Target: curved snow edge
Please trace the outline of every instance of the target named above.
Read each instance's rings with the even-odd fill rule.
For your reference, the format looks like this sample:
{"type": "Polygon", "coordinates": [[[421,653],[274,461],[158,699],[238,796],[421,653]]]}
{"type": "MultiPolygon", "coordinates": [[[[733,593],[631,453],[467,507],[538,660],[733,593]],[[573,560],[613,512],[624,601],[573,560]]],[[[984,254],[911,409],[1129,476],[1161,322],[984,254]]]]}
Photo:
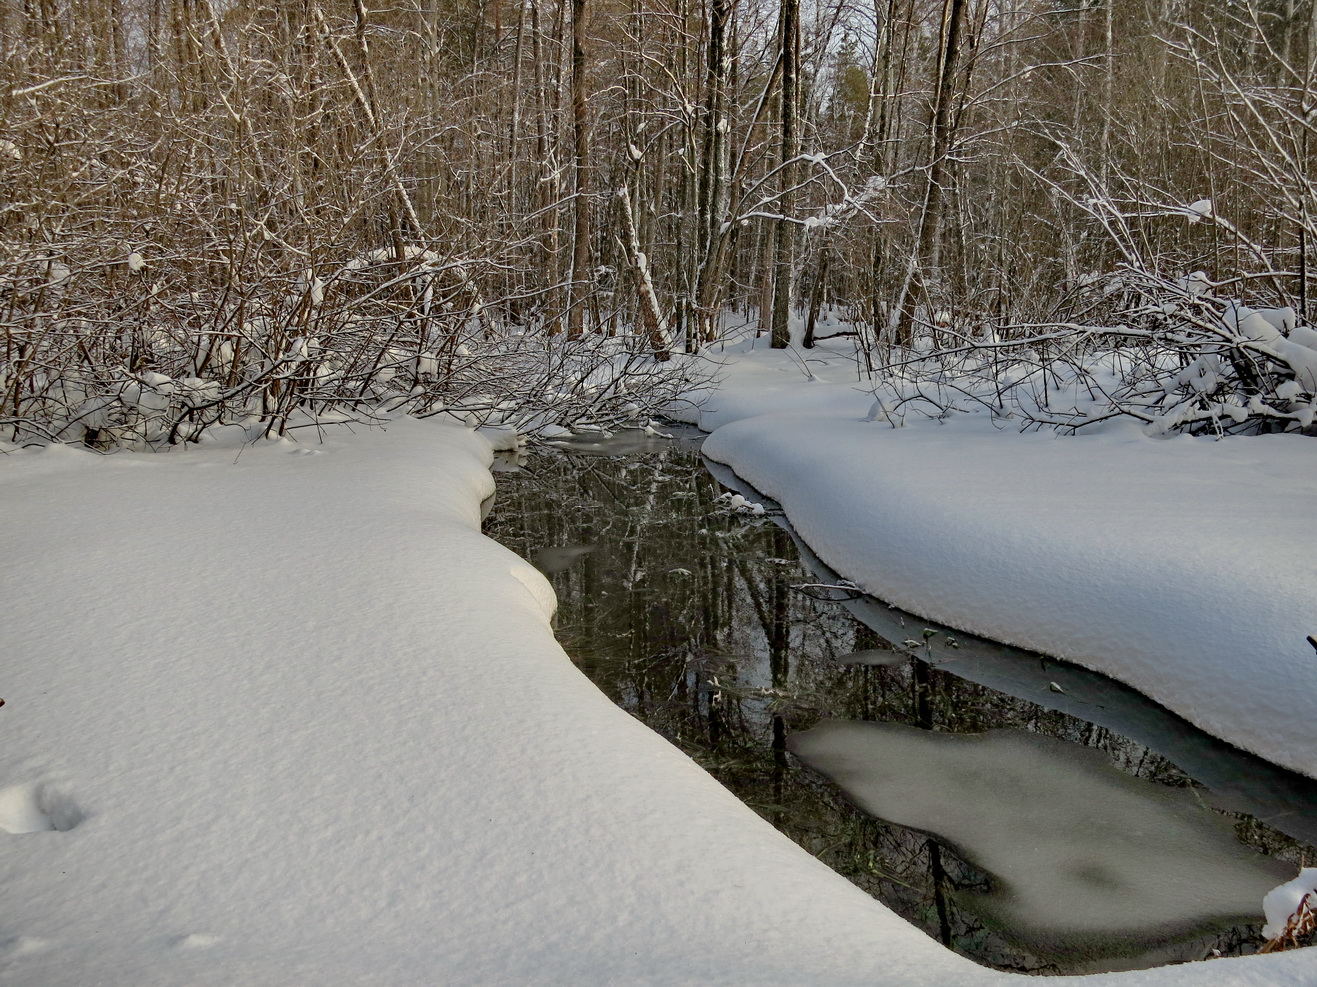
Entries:
{"type": "MultiPolygon", "coordinates": [[[[1238,515],[1227,457],[1218,446],[1209,457],[1193,443],[1129,441],[1067,445],[1089,440],[963,434],[952,428],[887,430],[851,420],[799,419],[786,415],[741,419],[713,431],[703,451],[782,504],[798,533],[820,558],[873,595],[915,614],[995,640],[1064,658],[1120,680],[1228,742],[1304,774],[1317,775],[1317,674],[1303,631],[1308,618],[1307,589],[1317,582],[1307,539],[1294,537],[1294,525],[1268,502],[1259,510],[1238,515]],[[1167,457],[1181,459],[1187,479],[1159,478],[1161,508],[1134,517],[1137,493],[1110,479],[1122,464],[1135,472],[1167,457]],[[1206,521],[1177,522],[1177,497],[1193,497],[1204,472],[1228,472],[1205,502],[1206,521]],[[1227,538],[1204,528],[1225,527],[1237,515],[1246,536],[1227,538]],[[1086,473],[1073,454],[1097,457],[1086,473]],[[1048,463],[1067,475],[1042,477],[1048,463]]],[[[1250,438],[1251,446],[1225,449],[1252,469],[1279,447],[1250,438]]]]}

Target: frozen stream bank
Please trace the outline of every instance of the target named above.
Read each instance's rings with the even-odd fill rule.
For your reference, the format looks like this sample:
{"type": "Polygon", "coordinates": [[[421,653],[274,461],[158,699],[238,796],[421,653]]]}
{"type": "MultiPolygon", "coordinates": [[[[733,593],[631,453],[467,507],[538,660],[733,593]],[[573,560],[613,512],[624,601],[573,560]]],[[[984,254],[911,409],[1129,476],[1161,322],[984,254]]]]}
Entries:
{"type": "MultiPolygon", "coordinates": [[[[0,447],[0,655],[0,982],[9,987],[235,985],[717,984],[960,987],[1017,982],[949,952],[776,832],[681,753],[612,703],[576,669],[550,632],[553,593],[532,566],[478,533],[480,502],[494,491],[488,445],[465,429],[401,420],[381,429],[298,431],[299,442],[213,442],[156,456],[0,447]]],[[[1086,984],[1266,987],[1311,985],[1314,962],[1303,952],[1100,976],[1086,984]]]]}
{"type": "Polygon", "coordinates": [[[827,563],[874,595],[922,616],[1032,650],[1064,657],[1124,681],[1216,736],[1311,777],[1317,774],[1317,657],[1307,638],[1317,633],[1317,456],[1313,439],[1297,434],[1213,438],[1152,438],[1129,423],[1110,422],[1072,436],[1020,431],[1020,422],[981,415],[929,417],[911,409],[901,420],[872,420],[872,399],[852,354],[838,350],[770,351],[748,340],[727,347],[720,384],[680,410],[711,434],[704,452],[783,505],[800,535],[827,563]]]}
{"type": "Polygon", "coordinates": [[[1116,968],[1255,949],[1262,894],[1293,873],[1308,848],[1251,816],[1225,817],[1206,810],[1205,801],[1264,816],[1306,841],[1317,835],[1317,783],[1231,749],[1125,687],[1098,675],[924,622],[854,593],[828,588],[839,580],[805,550],[805,567],[788,532],[723,494],[688,447],[624,438],[621,445],[576,442],[569,453],[534,454],[517,473],[501,473],[500,496],[488,530],[551,573],[559,599],[558,635],[575,661],[617,702],[679,745],[778,828],[926,931],[965,954],[1002,968],[1051,973],[1116,968]],[[960,748],[909,748],[884,762],[899,735],[857,755],[844,721],[909,730],[932,740],[968,739],[990,730],[983,743],[960,748]],[[889,823],[859,813],[788,751],[837,780],[849,798],[889,823]]]}

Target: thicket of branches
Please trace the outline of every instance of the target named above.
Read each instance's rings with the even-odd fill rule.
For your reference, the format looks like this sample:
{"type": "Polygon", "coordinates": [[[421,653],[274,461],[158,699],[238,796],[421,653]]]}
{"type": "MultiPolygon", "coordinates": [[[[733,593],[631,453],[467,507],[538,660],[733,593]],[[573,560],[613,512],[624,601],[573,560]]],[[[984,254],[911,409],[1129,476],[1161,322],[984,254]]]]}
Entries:
{"type": "Polygon", "coordinates": [[[975,350],[979,368],[1117,352],[1104,365],[1138,367],[1112,384],[1084,372],[1122,411],[1181,426],[1307,427],[1317,362],[1310,339],[1310,244],[1317,230],[1310,140],[1317,116],[1317,17],[1312,0],[1075,0],[390,0],[0,0],[0,421],[13,433],[107,444],[188,439],[214,421],[254,417],[277,431],[296,413],[346,414],[384,405],[522,424],[626,421],[680,388],[685,361],[666,358],[714,338],[724,312],[741,312],[785,343],[789,315],[853,331],[874,366],[975,350]]]}

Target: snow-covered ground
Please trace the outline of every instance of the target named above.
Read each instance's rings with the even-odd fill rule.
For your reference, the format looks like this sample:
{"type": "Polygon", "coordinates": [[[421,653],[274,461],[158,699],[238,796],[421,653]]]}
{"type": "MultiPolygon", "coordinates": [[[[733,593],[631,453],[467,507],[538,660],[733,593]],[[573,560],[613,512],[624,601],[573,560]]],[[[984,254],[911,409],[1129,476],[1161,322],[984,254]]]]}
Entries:
{"type": "MultiPolygon", "coordinates": [[[[0,454],[0,601],[0,984],[19,985],[333,984],[995,984],[1011,980],[947,952],[775,832],[677,751],[611,704],[572,665],[551,636],[552,591],[536,570],[479,534],[479,503],[493,491],[488,444],[465,429],[399,420],[387,429],[239,446],[221,443],[163,454],[100,456],[68,446],[0,454]]],[[[1313,983],[1317,964],[1303,951],[1091,979],[1099,984],[1280,985],[1313,983]]],[[[745,430],[723,448],[754,449],[745,430]]]]}
{"type": "Polygon", "coordinates": [[[846,343],[809,350],[771,351],[763,339],[724,348],[723,383],[686,414],[712,433],[703,451],[782,504],[795,528],[824,562],[880,598],[927,618],[987,637],[1073,660],[1124,681],[1219,737],[1307,775],[1317,776],[1317,659],[1306,637],[1317,632],[1317,440],[1294,434],[1228,438],[1150,437],[1128,419],[1101,423],[1072,436],[1044,430],[1021,434],[1018,422],[961,414],[942,420],[907,413],[900,429],[878,416],[846,343]]]}
{"type": "Polygon", "coordinates": [[[63,446],[0,456],[4,566],[0,730],[0,976],[6,987],[96,984],[817,983],[961,983],[977,975],[972,965],[938,947],[780,836],[677,751],[611,704],[568,661],[549,631],[553,594],[539,572],[478,533],[480,501],[493,492],[488,445],[465,429],[399,420],[385,432],[147,455],[99,456],[63,446]]]}

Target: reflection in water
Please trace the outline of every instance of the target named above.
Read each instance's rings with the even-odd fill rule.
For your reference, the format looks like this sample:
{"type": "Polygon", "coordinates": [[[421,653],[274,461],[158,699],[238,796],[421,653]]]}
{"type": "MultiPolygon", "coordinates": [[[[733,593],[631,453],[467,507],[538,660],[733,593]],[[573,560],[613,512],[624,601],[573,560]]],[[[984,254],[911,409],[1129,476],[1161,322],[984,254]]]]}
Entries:
{"type": "Polygon", "coordinates": [[[905,653],[889,647],[885,649],[868,649],[854,652],[841,656],[836,659],[840,664],[847,664],[873,666],[895,666],[904,663],[910,657],[905,653]]]}
{"type": "Polygon", "coordinates": [[[531,560],[536,567],[546,574],[550,575],[566,570],[573,564],[594,550],[594,545],[544,547],[535,552],[531,560]]]}
{"type": "MultiPolygon", "coordinates": [[[[885,641],[902,641],[912,646],[898,653],[913,653],[925,661],[956,676],[1078,718],[1138,742],[1129,750],[1143,756],[1145,748],[1163,757],[1211,791],[1205,795],[1216,807],[1249,814],[1301,842],[1317,844],[1317,781],[1271,763],[1206,734],[1187,721],[1124,684],[1074,664],[1002,644],[919,618],[888,604],[847,589],[829,595],[885,641]]],[[[826,584],[837,584],[840,579],[798,539],[794,542],[808,569],[826,584]]],[[[765,499],[720,465],[709,463],[721,481],[765,499]]],[[[839,657],[842,662],[873,663],[856,655],[839,657]]],[[[952,729],[974,729],[965,724],[952,729]]]]}
{"type": "Polygon", "coordinates": [[[649,429],[606,434],[602,433],[588,433],[551,441],[552,445],[566,452],[579,456],[594,456],[607,457],[630,456],[663,451],[670,443],[668,436],[649,429]]]}
{"type": "MultiPolygon", "coordinates": [[[[1101,751],[1132,776],[1211,797],[1151,746],[1183,765],[1196,759],[1237,789],[1271,797],[1291,833],[1311,824],[1315,785],[1253,759],[1218,766],[1239,755],[1126,689],[1068,666],[926,624],[851,591],[826,589],[839,580],[823,568],[803,569],[791,535],[776,523],[733,510],[697,455],[695,442],[673,443],[642,436],[643,451],[613,458],[545,450],[526,456],[519,471],[499,473],[499,495],[486,531],[532,561],[540,551],[593,548],[550,575],[560,600],[556,633],[568,653],[610,698],[677,744],[755,810],[820,859],[926,931],[969,957],[999,968],[1054,973],[1150,963],[1147,954],[1093,964],[1081,957],[1042,957],[1002,935],[965,901],[993,887],[987,875],[927,833],[876,819],[856,808],[834,787],[787,752],[791,737],[827,718],[896,722],[952,734],[1004,728],[1025,730],[1101,751]]],[[[1251,846],[1297,864],[1307,848],[1248,817],[1224,817],[1251,846]]],[[[1200,958],[1210,950],[1253,951],[1258,929],[1242,927],[1159,954],[1157,959],[1200,958]]]]}
{"type": "Polygon", "coordinates": [[[879,818],[937,835],[994,878],[991,892],[963,895],[961,902],[1037,955],[1126,955],[1134,944],[1144,948],[1262,918],[1262,896],[1291,876],[1292,868],[1239,844],[1221,819],[1185,791],[1143,781],[1118,770],[1104,754],[1085,747],[1021,730],[996,730],[981,734],[953,734],[888,723],[826,721],[789,739],[792,752],[837,783],[855,803],[879,818]]]}

